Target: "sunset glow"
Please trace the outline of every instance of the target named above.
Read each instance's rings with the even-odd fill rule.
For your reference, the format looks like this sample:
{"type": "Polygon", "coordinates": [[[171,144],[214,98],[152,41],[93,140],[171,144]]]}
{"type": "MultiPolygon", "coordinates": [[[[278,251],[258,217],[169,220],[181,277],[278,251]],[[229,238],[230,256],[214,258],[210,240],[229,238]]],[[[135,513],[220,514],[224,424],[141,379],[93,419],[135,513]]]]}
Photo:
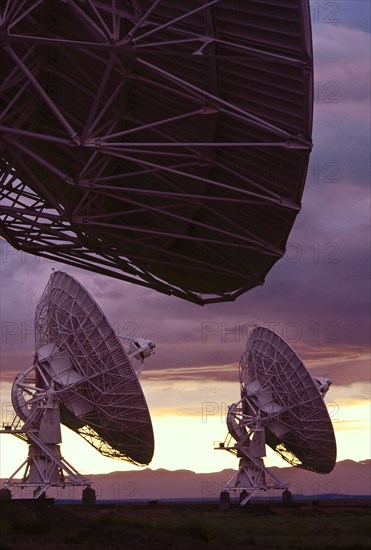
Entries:
{"type": "MultiPolygon", "coordinates": [[[[371,457],[370,439],[371,427],[370,292],[370,109],[369,92],[370,70],[370,31],[365,22],[368,2],[340,0],[339,23],[329,23],[320,15],[312,21],[315,64],[314,144],[300,213],[290,234],[286,254],[269,273],[265,284],[246,293],[231,303],[212,304],[202,307],[134,285],[17,251],[0,239],[1,329],[1,414],[3,423],[7,423],[13,414],[10,396],[11,385],[15,375],[32,365],[34,353],[34,312],[39,299],[53,269],[65,271],[81,282],[96,301],[119,336],[125,338],[140,336],[152,339],[156,344],[155,354],[147,359],[141,378],[142,388],[151,414],[155,437],[155,453],[149,469],[187,469],[196,472],[214,472],[238,466],[237,459],[226,452],[214,450],[214,442],[223,441],[227,433],[225,418],[229,404],[239,401],[239,361],[252,327],[258,324],[270,327],[289,342],[312,375],[329,377],[333,382],[325,399],[335,432],[337,444],[337,462],[347,459],[361,461],[371,457]],[[335,94],[328,101],[329,82],[335,94]],[[353,4],[363,5],[359,15],[353,4]]],[[[63,427],[62,455],[84,475],[139,469],[127,463],[103,457],[76,434],[63,427]]],[[[0,434],[0,478],[6,478],[27,458],[27,445],[13,437],[0,434]]],[[[268,466],[288,466],[279,456],[269,449],[266,460],[268,466]]]]}

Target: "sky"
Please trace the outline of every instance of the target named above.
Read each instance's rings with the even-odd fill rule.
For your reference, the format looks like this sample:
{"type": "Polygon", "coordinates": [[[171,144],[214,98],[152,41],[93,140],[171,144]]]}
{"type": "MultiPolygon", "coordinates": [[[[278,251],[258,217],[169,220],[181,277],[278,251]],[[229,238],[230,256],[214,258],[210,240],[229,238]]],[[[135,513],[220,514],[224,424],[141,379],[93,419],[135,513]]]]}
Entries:
{"type": "MultiPolygon", "coordinates": [[[[125,337],[140,336],[151,338],[156,342],[156,352],[147,361],[140,380],[152,415],[156,446],[151,468],[184,469],[205,472],[237,467],[237,460],[230,454],[212,450],[214,441],[223,441],[226,434],[225,414],[228,405],[239,400],[238,366],[249,332],[254,324],[264,324],[285,338],[296,351],[312,374],[329,376],[333,383],[325,400],[337,435],[338,460],[362,460],[370,458],[371,411],[370,406],[370,164],[369,160],[370,140],[370,4],[368,0],[343,0],[335,2],[312,2],[312,23],[315,63],[314,143],[303,200],[303,206],[289,238],[285,257],[277,263],[268,275],[264,286],[251,290],[233,303],[199,306],[140,287],[15,251],[6,242],[0,242],[1,310],[1,408],[3,420],[11,414],[10,389],[14,374],[32,365],[34,348],[33,317],[35,308],[53,268],[65,270],[80,281],[97,301],[118,334],[125,337]]],[[[126,463],[102,457],[83,440],[68,430],[63,428],[63,456],[83,473],[101,473],[134,468],[126,463]]],[[[0,477],[8,476],[26,457],[26,445],[12,436],[0,435],[0,477]]],[[[286,466],[282,460],[269,451],[267,465],[286,466]]]]}

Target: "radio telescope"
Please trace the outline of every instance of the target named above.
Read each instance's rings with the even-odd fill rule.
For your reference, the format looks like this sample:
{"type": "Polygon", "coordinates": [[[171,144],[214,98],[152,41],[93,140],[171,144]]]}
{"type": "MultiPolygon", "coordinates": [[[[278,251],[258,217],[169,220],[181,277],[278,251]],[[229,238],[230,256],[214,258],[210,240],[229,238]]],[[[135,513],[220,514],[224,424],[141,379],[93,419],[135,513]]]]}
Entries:
{"type": "Polygon", "coordinates": [[[153,352],[155,346],[152,341],[141,338],[131,340],[128,354],[101,310],[87,291],[74,278],[63,272],[57,271],[52,274],[36,309],[35,322],[36,347],[34,363],[31,367],[16,376],[12,388],[11,396],[16,415],[11,425],[5,426],[2,432],[13,434],[28,443],[28,457],[4,485],[4,487],[35,487],[34,498],[40,497],[51,486],[82,485],[89,486],[89,480],[77,472],[62,456],[60,451],[61,435],[61,423],[80,435],[104,456],[121,459],[139,465],[146,465],[151,461],[154,450],[154,439],[151,421],[146,402],[131,359],[142,360],[153,352]],[[22,480],[18,481],[13,478],[25,467],[22,480]]]}
{"type": "Polygon", "coordinates": [[[231,300],[263,282],[271,267],[284,255],[286,243],[300,207],[311,148],[313,96],[313,60],[309,0],[203,0],[29,0],[0,1],[0,235],[17,249],[115,277],[199,303],[231,300]]]}
{"type": "Polygon", "coordinates": [[[275,475],[264,466],[265,447],[268,445],[293,466],[324,474],[331,472],[336,463],[336,441],[331,421],[324,402],[324,397],[332,382],[328,378],[311,376],[300,359],[287,343],[274,332],[264,327],[257,327],[252,331],[240,364],[240,377],[241,399],[229,407],[227,415],[228,434],[224,443],[219,444],[218,449],[225,449],[240,458],[238,471],[226,485],[225,492],[235,491],[241,493],[241,505],[245,504],[260,490],[288,488],[275,475]]]}

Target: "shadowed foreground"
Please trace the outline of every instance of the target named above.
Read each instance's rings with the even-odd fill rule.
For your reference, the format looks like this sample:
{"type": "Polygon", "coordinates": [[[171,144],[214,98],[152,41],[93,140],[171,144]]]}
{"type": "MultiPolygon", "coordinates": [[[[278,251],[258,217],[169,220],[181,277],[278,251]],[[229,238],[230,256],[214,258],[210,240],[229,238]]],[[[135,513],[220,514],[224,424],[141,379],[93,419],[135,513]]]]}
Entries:
{"type": "Polygon", "coordinates": [[[0,514],[0,550],[51,550],[72,548],[113,550],[118,549],[132,550],[172,548],[176,549],[199,548],[223,549],[241,545],[246,549],[263,548],[284,549],[288,548],[357,549],[370,548],[371,532],[371,510],[369,501],[365,503],[351,501],[349,505],[329,504],[314,506],[310,502],[296,507],[274,505],[252,505],[242,509],[236,506],[224,512],[220,511],[219,506],[211,504],[186,504],[150,506],[146,505],[98,506],[90,508],[76,505],[62,506],[37,506],[12,503],[9,507],[1,503],[0,514]]]}

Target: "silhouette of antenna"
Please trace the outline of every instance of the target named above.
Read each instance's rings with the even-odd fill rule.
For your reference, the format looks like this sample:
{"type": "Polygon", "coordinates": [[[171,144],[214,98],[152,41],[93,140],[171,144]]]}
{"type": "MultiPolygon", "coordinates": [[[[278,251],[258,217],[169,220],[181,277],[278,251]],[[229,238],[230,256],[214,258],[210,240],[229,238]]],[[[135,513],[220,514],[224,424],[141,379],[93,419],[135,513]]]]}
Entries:
{"type": "Polygon", "coordinates": [[[300,208],[311,148],[313,96],[313,60],[309,0],[203,0],[151,0],[136,2],[109,0],[40,0],[24,7],[24,0],[0,3],[2,34],[0,49],[1,111],[0,152],[0,233],[14,248],[138,284],[200,304],[231,300],[263,282],[270,269],[284,255],[288,237],[300,208]]]}

